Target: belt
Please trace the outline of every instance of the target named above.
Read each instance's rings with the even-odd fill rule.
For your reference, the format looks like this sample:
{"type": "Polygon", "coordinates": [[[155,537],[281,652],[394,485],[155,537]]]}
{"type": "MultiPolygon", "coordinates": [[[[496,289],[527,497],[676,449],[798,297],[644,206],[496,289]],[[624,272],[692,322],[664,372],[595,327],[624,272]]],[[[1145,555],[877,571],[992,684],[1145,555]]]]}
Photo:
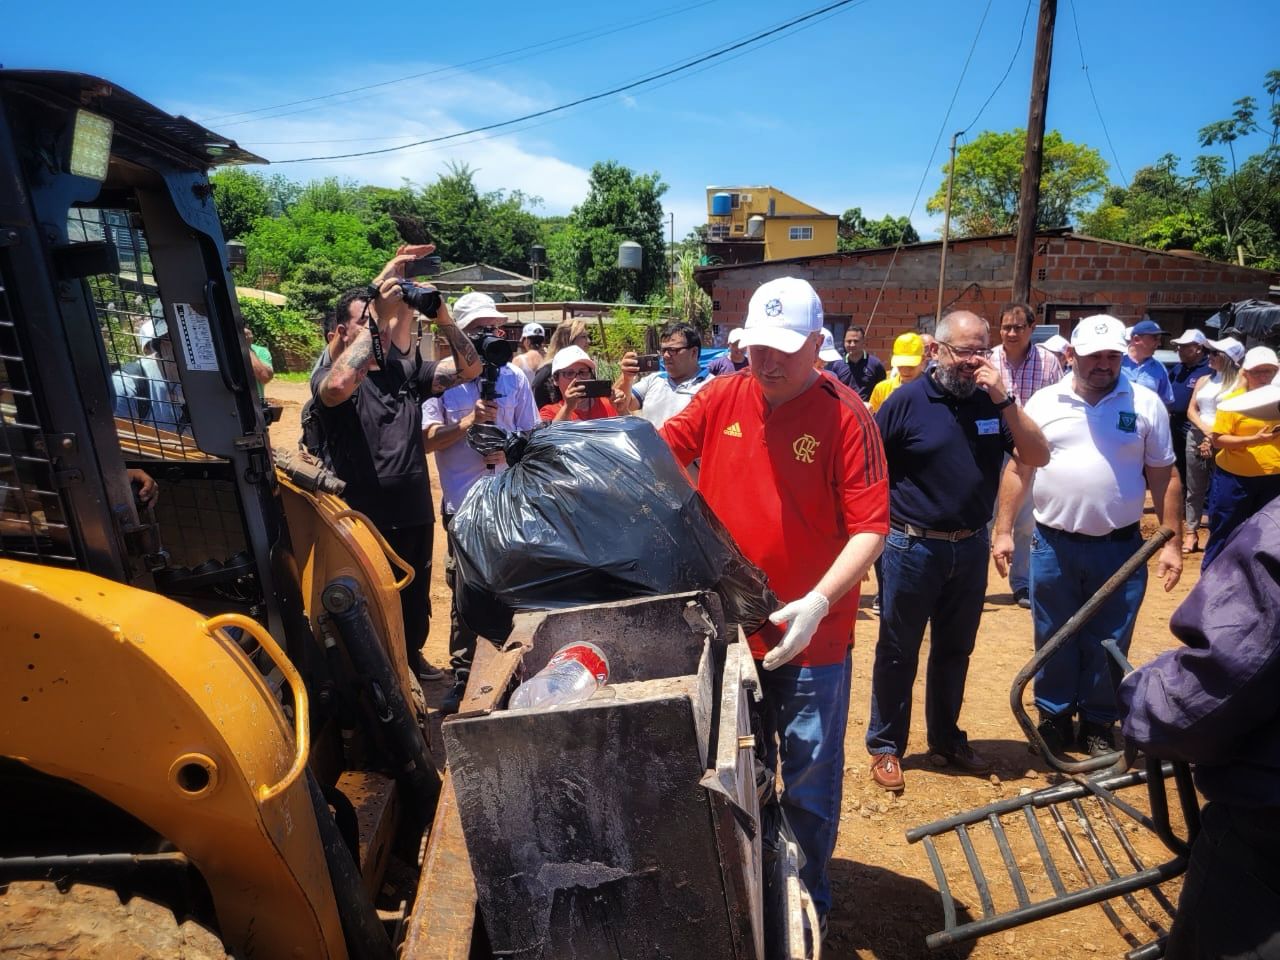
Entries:
{"type": "Polygon", "coordinates": [[[906,523],[891,523],[891,529],[904,533],[909,536],[918,538],[944,540],[954,542],[970,538],[979,531],[971,529],[964,529],[952,531],[941,531],[927,529],[906,523]]]}
{"type": "Polygon", "coordinates": [[[1057,529],[1037,522],[1037,528],[1041,531],[1073,541],[1080,542],[1115,542],[1128,540],[1140,534],[1140,524],[1136,522],[1102,535],[1090,535],[1057,529]]]}

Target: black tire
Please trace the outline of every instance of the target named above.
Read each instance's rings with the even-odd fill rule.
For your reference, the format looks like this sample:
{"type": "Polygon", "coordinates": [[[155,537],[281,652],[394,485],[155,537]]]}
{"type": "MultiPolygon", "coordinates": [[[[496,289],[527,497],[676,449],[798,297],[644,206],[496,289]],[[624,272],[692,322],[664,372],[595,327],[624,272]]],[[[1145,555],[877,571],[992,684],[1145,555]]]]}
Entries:
{"type": "Polygon", "coordinates": [[[216,934],[193,921],[180,922],[168,908],[138,895],[123,903],[114,889],[76,883],[64,893],[53,883],[45,881],[17,881],[0,887],[0,958],[35,958],[89,960],[229,960],[230,955],[216,934]]]}

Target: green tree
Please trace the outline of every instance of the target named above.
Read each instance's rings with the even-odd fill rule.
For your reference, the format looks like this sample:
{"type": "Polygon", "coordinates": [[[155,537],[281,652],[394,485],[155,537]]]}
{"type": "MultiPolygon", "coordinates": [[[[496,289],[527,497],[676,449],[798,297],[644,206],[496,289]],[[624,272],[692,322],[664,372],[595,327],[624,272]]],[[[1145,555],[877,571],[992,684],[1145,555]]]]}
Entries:
{"type": "Polygon", "coordinates": [[[210,181],[214,188],[214,201],[222,226],[224,237],[229,240],[242,238],[249,234],[257,220],[268,215],[270,210],[270,196],[265,179],[259,174],[237,167],[228,167],[211,174],[210,181]]]}
{"type": "Polygon", "coordinates": [[[678,319],[696,327],[705,333],[709,333],[713,311],[713,304],[711,298],[696,282],[696,269],[700,264],[700,256],[692,250],[686,250],[679,255],[676,262],[677,282],[675,290],[675,298],[674,311],[678,319]]]}
{"type": "Polygon", "coordinates": [[[616,301],[624,291],[637,300],[645,300],[651,292],[666,285],[665,244],[663,233],[663,211],[660,199],[668,188],[658,173],[639,174],[613,161],[595,163],[591,171],[588,195],[573,211],[571,219],[574,230],[571,238],[573,270],[577,287],[585,299],[609,302],[616,301]],[[619,245],[627,239],[639,243],[643,253],[642,267],[634,277],[617,267],[619,245]]]}
{"type": "MultiPolygon", "coordinates": [[[[1022,160],[1026,139],[1025,130],[1018,129],[1006,132],[986,131],[957,150],[952,205],[952,221],[960,235],[980,235],[1013,232],[1019,217],[1018,207],[1022,160]]],[[[1086,210],[1088,205],[1107,185],[1107,164],[1096,149],[1065,140],[1057,130],[1045,134],[1037,228],[1065,226],[1086,210]]],[[[942,213],[945,208],[950,165],[943,165],[943,183],[927,204],[929,213],[942,213]]]]}
{"type": "Polygon", "coordinates": [[[506,192],[501,190],[481,193],[475,183],[473,170],[465,164],[450,164],[447,172],[421,191],[419,210],[443,258],[451,264],[484,263],[524,274],[528,273],[529,249],[542,236],[538,219],[528,208],[541,204],[540,198],[526,196],[519,191],[506,192]]]}
{"type": "Polygon", "coordinates": [[[895,247],[900,243],[905,244],[918,243],[921,239],[907,216],[895,218],[887,214],[878,221],[867,220],[859,207],[847,209],[841,216],[838,227],[837,250],[843,252],[852,250],[891,247],[895,247]]]}
{"type": "Polygon", "coordinates": [[[1223,147],[1227,155],[1213,154],[1200,155],[1193,163],[1194,175],[1203,192],[1204,212],[1221,236],[1220,249],[1210,253],[1228,259],[1247,253],[1270,264],[1278,257],[1277,240],[1280,235],[1280,198],[1276,195],[1280,184],[1280,70],[1271,70],[1264,77],[1264,89],[1270,100],[1266,113],[1260,120],[1258,102],[1252,95],[1235,100],[1232,116],[1201,128],[1198,137],[1201,147],[1223,147]],[[1237,156],[1237,144],[1243,147],[1246,140],[1261,148],[1243,161],[1237,156]]]}

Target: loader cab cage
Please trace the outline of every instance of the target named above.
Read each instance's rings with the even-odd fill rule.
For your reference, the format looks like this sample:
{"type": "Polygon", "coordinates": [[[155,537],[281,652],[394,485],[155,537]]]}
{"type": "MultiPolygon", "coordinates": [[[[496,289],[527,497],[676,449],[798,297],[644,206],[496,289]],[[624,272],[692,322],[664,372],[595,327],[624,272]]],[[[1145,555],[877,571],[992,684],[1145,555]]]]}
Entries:
{"type": "Polygon", "coordinates": [[[271,606],[270,550],[282,533],[265,427],[248,365],[221,230],[205,173],[213,163],[262,162],[185,118],[172,117],[101,80],[75,73],[0,71],[0,557],[80,568],[164,593],[209,615],[232,612],[254,615],[281,637],[271,606]],[[140,467],[158,482],[162,491],[153,513],[135,502],[126,471],[140,467]],[[86,111],[100,133],[98,163],[88,165],[75,152],[86,111]]]}

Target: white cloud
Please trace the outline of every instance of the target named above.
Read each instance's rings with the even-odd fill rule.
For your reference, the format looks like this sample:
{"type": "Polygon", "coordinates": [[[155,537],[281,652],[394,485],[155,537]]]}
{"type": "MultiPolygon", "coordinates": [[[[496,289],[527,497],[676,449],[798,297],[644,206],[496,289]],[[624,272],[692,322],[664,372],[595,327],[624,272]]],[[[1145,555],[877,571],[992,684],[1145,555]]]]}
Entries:
{"type": "MultiPolygon", "coordinates": [[[[549,106],[550,102],[483,76],[468,74],[426,84],[425,91],[416,84],[383,88],[342,102],[325,102],[324,109],[284,108],[279,113],[296,109],[300,112],[240,124],[232,117],[226,123],[209,122],[211,128],[270,160],[365,152],[447,135],[549,106]]],[[[452,163],[471,166],[480,190],[517,190],[543,199],[542,214],[564,214],[585,197],[590,171],[559,158],[550,145],[533,134],[539,125],[535,120],[521,131],[497,130],[434,144],[346,159],[277,164],[265,169],[302,182],[330,176],[393,187],[406,178],[421,185],[432,181],[452,163]]],[[[190,105],[174,109],[195,118],[225,115],[237,105],[190,105]]],[[[296,91],[257,91],[255,103],[296,99],[296,91]]]]}

